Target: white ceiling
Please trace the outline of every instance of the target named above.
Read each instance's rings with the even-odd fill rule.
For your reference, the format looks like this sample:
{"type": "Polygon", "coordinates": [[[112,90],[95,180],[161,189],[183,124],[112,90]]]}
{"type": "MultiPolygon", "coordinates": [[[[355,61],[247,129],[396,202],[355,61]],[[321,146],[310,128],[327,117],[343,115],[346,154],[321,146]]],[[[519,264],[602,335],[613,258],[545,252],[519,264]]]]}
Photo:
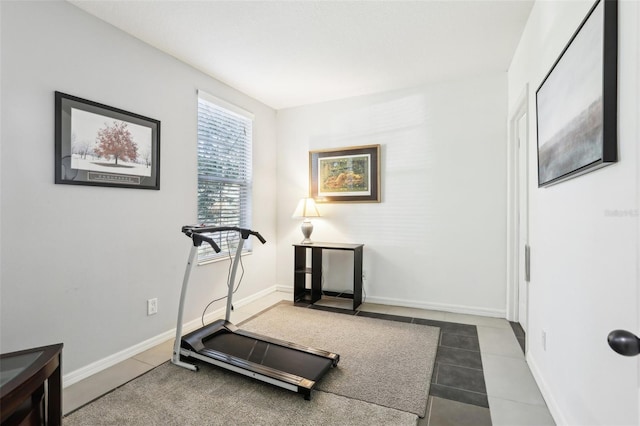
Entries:
{"type": "Polygon", "coordinates": [[[148,1],[68,0],[73,4],[122,30],[276,109],[422,85],[429,82],[454,79],[477,74],[507,70],[533,4],[533,0],[363,1],[198,1],[191,0],[148,1]]]}

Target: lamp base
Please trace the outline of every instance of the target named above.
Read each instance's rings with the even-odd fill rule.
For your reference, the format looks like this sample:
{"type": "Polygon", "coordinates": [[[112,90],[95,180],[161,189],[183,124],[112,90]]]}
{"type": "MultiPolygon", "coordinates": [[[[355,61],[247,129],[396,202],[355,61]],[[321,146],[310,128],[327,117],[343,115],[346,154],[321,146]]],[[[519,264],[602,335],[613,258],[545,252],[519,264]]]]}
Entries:
{"type": "Polygon", "coordinates": [[[302,244],[312,244],[314,243],[310,240],[310,236],[313,230],[313,226],[309,219],[305,219],[302,224],[301,228],[304,238],[301,243],[302,244]]]}

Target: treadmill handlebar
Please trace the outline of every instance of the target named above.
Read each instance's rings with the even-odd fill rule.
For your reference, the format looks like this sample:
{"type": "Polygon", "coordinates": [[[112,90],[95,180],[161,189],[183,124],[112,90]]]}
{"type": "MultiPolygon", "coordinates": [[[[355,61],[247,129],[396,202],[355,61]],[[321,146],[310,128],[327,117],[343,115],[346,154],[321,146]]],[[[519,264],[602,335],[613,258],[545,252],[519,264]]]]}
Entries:
{"type": "Polygon", "coordinates": [[[266,241],[257,231],[252,231],[251,234],[255,236],[263,245],[264,243],[265,245],[266,241]]]}
{"type": "Polygon", "coordinates": [[[198,247],[201,246],[202,242],[206,242],[211,245],[211,246],[216,253],[218,253],[222,250],[219,247],[212,238],[200,234],[194,233],[191,237],[193,241],[193,245],[198,247]]]}
{"type": "Polygon", "coordinates": [[[255,236],[263,245],[267,241],[261,236],[259,232],[244,228],[236,227],[221,227],[202,225],[188,225],[182,227],[182,232],[187,236],[193,239],[195,245],[199,246],[204,241],[208,242],[216,252],[220,252],[220,250],[216,243],[210,238],[201,234],[206,234],[220,232],[231,231],[240,232],[242,239],[248,239],[250,235],[255,236]],[[195,243],[199,241],[199,245],[195,243]]]}

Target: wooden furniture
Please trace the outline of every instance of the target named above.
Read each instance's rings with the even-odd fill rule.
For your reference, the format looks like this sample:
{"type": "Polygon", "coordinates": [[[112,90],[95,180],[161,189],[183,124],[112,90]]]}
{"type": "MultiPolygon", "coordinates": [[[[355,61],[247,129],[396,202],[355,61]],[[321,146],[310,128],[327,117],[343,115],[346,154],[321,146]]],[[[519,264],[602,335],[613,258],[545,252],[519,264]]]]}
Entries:
{"type": "Polygon", "coordinates": [[[60,425],[62,421],[62,408],[61,399],[62,391],[61,368],[61,355],[63,344],[57,344],[41,347],[0,355],[0,413],[2,426],[17,425],[60,425]]]}
{"type": "Polygon", "coordinates": [[[321,299],[322,295],[322,259],[324,250],[340,250],[353,252],[353,295],[347,294],[340,294],[332,292],[326,292],[324,293],[344,297],[353,298],[353,304],[352,309],[355,311],[362,302],[362,274],[363,244],[328,243],[324,242],[315,242],[311,244],[294,244],[294,301],[299,302],[314,303],[321,299]],[[306,275],[311,274],[311,288],[306,290],[306,275]],[[307,251],[311,250],[311,267],[307,267],[307,251]]]}

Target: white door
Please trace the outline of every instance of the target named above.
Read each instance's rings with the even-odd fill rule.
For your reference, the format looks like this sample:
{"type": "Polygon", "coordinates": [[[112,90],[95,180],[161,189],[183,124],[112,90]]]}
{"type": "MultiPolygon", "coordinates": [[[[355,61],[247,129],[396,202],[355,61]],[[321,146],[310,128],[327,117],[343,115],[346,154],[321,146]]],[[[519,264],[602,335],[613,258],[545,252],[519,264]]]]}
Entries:
{"type": "Polygon", "coordinates": [[[518,223],[517,227],[518,237],[518,321],[526,333],[528,323],[527,319],[528,307],[528,280],[527,249],[529,242],[528,199],[528,153],[527,130],[527,113],[525,112],[517,121],[517,125],[516,134],[518,142],[517,192],[518,214],[518,223]]]}
{"type": "MultiPolygon", "coordinates": [[[[634,180],[636,196],[634,209],[624,212],[622,223],[628,226],[629,232],[635,226],[636,267],[635,287],[626,287],[628,300],[635,302],[634,310],[625,313],[624,317],[629,320],[619,324],[611,324],[614,328],[628,331],[628,336],[618,334],[620,346],[610,340],[610,344],[628,355],[616,360],[615,364],[611,366],[613,371],[613,388],[614,395],[626,396],[631,394],[637,405],[633,408],[624,403],[621,411],[627,413],[632,410],[636,416],[633,420],[630,415],[628,424],[640,424],[640,354],[635,355],[635,364],[630,357],[640,351],[637,339],[640,335],[640,181],[638,177],[640,173],[640,113],[640,86],[638,76],[640,76],[640,30],[637,26],[640,22],[640,6],[634,2],[626,2],[619,14],[619,18],[624,14],[623,24],[631,21],[635,21],[632,27],[635,32],[635,52],[629,47],[628,52],[634,52],[635,60],[630,59],[627,63],[636,65],[634,69],[630,68],[629,78],[635,86],[635,98],[630,103],[627,97],[631,92],[618,90],[619,104],[625,104],[629,109],[619,111],[619,122],[625,120],[622,135],[635,143],[636,149],[636,176],[634,180]],[[635,20],[630,19],[632,7],[635,7],[635,20]],[[635,126],[635,132],[629,130],[632,122],[635,126]],[[620,111],[629,111],[629,115],[625,116],[620,111]]],[[[624,151],[620,151],[619,156],[619,161],[631,161],[630,156],[624,157],[624,151]]],[[[618,305],[611,305],[611,309],[620,309],[618,305]]],[[[622,32],[628,35],[630,32],[622,32]]]]}
{"type": "MultiPolygon", "coordinates": [[[[610,332],[607,338],[609,345],[613,350],[627,357],[636,357],[636,370],[631,369],[631,363],[625,363],[626,360],[619,360],[615,367],[618,369],[617,373],[625,376],[625,383],[618,386],[626,392],[634,392],[628,385],[629,381],[634,382],[635,386],[634,390],[637,395],[637,405],[635,410],[637,414],[636,422],[633,424],[640,424],[640,273],[636,273],[635,294],[629,294],[629,300],[635,300],[635,312],[631,312],[631,318],[638,318],[634,325],[632,321],[627,322],[633,326],[626,328],[620,328],[610,332]],[[628,376],[631,380],[626,380],[628,376]]],[[[640,264],[640,217],[639,208],[621,214],[627,214],[634,218],[636,230],[636,245],[639,249],[636,250],[636,269],[640,264]]],[[[636,169],[640,172],[640,149],[637,149],[636,169]]],[[[640,181],[636,181],[636,187],[637,199],[640,200],[640,181]]],[[[640,135],[640,124],[637,124],[637,134],[640,135]]],[[[640,85],[639,88],[639,100],[640,98],[640,85]]],[[[640,108],[638,112],[640,116],[640,108]]]]}

